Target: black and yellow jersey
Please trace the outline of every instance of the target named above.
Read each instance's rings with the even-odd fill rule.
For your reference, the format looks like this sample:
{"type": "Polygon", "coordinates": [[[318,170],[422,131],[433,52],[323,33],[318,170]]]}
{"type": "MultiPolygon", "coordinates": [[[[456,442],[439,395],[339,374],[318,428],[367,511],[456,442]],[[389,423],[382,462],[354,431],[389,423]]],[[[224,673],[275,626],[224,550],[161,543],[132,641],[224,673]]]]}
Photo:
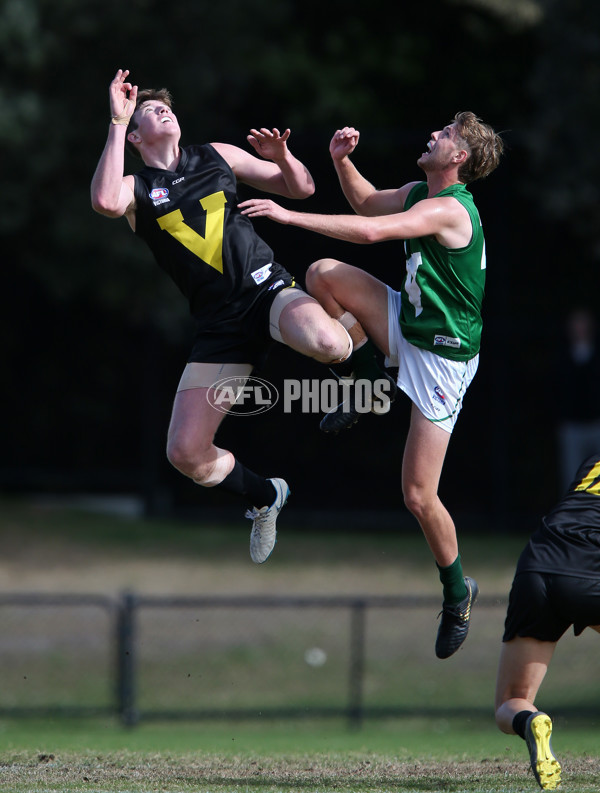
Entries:
{"type": "Polygon", "coordinates": [[[600,453],[588,458],[581,466],[563,498],[543,519],[541,527],[531,537],[518,562],[516,573],[533,571],[543,573],[561,574],[584,578],[600,579],[600,453]]]}
{"type": "Polygon", "coordinates": [[[181,158],[175,171],[146,166],[135,174],[136,223],[135,233],[147,243],[161,268],[172,278],[189,302],[191,312],[202,328],[244,311],[262,291],[266,287],[288,273],[274,261],[272,250],[256,233],[250,220],[238,210],[237,182],[233,171],[212,145],[204,144],[181,148],[181,158]]]}

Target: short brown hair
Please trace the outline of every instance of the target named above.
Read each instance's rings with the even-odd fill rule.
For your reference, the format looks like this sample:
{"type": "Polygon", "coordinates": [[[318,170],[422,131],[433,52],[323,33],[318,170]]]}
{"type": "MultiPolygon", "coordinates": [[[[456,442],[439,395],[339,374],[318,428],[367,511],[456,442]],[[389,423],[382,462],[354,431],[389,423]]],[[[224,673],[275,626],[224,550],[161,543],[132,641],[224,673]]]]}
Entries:
{"type": "MultiPolygon", "coordinates": [[[[165,88],[159,89],[144,89],[138,92],[135,109],[130,119],[127,129],[127,136],[138,127],[138,123],[136,119],[136,113],[142,104],[149,101],[156,101],[161,102],[171,109],[173,105],[172,95],[169,90],[165,88]]],[[[126,139],[126,149],[139,159],[140,155],[136,147],[126,139]]]]}
{"type": "Polygon", "coordinates": [[[498,165],[504,149],[504,143],[500,135],[494,131],[492,127],[486,124],[472,112],[464,111],[456,114],[454,118],[457,132],[464,142],[469,152],[469,156],[459,169],[458,176],[465,184],[488,176],[498,165]]]}

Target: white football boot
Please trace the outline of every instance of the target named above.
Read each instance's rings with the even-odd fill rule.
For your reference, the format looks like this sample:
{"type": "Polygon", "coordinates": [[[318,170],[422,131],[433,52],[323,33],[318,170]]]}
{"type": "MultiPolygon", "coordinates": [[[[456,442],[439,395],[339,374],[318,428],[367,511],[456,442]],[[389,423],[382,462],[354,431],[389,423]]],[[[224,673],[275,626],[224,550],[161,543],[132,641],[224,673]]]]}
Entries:
{"type": "Polygon", "coordinates": [[[271,506],[265,506],[259,509],[255,507],[246,511],[245,517],[253,520],[250,542],[250,555],[252,560],[258,564],[264,563],[271,553],[276,543],[276,523],[278,515],[288,499],[290,492],[288,485],[283,479],[273,478],[269,480],[274,486],[276,493],[276,498],[271,506]]]}

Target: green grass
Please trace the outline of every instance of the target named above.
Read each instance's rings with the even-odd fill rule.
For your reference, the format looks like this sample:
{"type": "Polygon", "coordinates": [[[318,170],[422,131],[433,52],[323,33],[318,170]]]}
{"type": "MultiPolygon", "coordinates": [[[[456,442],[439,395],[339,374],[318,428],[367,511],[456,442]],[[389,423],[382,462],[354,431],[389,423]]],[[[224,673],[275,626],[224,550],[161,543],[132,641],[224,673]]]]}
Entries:
{"type": "MultiPolygon", "coordinates": [[[[519,758],[523,756],[524,744],[520,739],[499,733],[491,716],[487,718],[442,718],[366,719],[361,728],[349,728],[344,719],[306,719],[284,720],[258,719],[251,721],[211,721],[151,722],[125,728],[116,719],[105,717],[91,719],[47,718],[20,718],[0,719],[0,740],[3,754],[30,750],[43,753],[84,751],[110,752],[125,751],[146,753],[163,752],[170,754],[201,752],[227,756],[261,754],[298,754],[352,752],[396,754],[406,760],[420,755],[434,759],[460,758],[471,753],[519,758]]],[[[558,719],[555,725],[554,743],[556,751],[585,755],[597,750],[600,733],[600,722],[592,727],[558,719]]]]}
{"type": "MultiPolygon", "coordinates": [[[[370,640],[377,651],[367,678],[368,701],[383,706],[393,698],[417,712],[420,705],[445,707],[446,716],[366,719],[360,729],[350,729],[345,719],[301,719],[276,721],[259,715],[245,721],[203,721],[143,722],[134,728],[124,728],[115,718],[0,718],[0,791],[8,793],[193,793],[437,793],[441,791],[487,793],[537,790],[523,740],[498,732],[493,719],[493,676],[501,626],[479,610],[469,640],[470,654],[441,664],[431,657],[435,615],[428,615],[410,651],[393,640],[400,629],[411,631],[409,614],[398,627],[384,614],[369,619],[370,640]],[[467,702],[472,715],[452,715],[453,709],[467,702]]],[[[21,591],[99,591],[116,596],[126,586],[149,592],[240,594],[317,593],[399,594],[416,587],[424,594],[439,593],[439,580],[419,529],[377,533],[332,531],[330,526],[304,528],[293,521],[282,528],[275,554],[266,566],[254,567],[247,557],[248,525],[223,528],[210,522],[151,521],[104,516],[7,499],[0,502],[0,591],[11,591],[4,582],[13,580],[21,591]]],[[[154,614],[140,624],[145,653],[140,682],[146,703],[169,705],[169,693],[178,707],[197,702],[187,689],[201,672],[219,696],[227,696],[228,677],[239,686],[229,707],[251,694],[253,684],[266,703],[286,704],[281,692],[288,666],[295,669],[288,696],[304,697],[309,707],[325,703],[345,681],[346,668],[295,666],[307,643],[299,626],[275,623],[273,635],[285,639],[277,646],[270,634],[264,645],[220,646],[216,630],[212,655],[203,646],[202,668],[194,666],[196,648],[184,648],[177,658],[161,637],[189,621],[187,614],[154,614]],[[257,685],[257,668],[268,680],[257,685]]],[[[564,791],[600,793],[600,719],[594,719],[596,646],[586,632],[582,638],[566,637],[559,647],[543,696],[569,707],[576,701],[588,705],[586,721],[559,715],[555,721],[554,748],[563,765],[564,791]],[[559,683],[573,676],[572,687],[559,690],[559,683]]],[[[487,595],[506,595],[523,537],[496,534],[483,530],[461,537],[461,554],[487,595]]],[[[21,653],[4,651],[0,641],[0,701],[43,694],[43,670],[52,658],[32,653],[26,681],[21,653]]],[[[75,678],[75,668],[67,667],[66,688],[53,691],[62,702],[105,702],[94,670],[103,657],[94,648],[92,656],[81,655],[84,679],[75,678]]],[[[305,630],[313,643],[328,648],[331,659],[347,644],[342,625],[333,620],[325,624],[308,622],[305,630]]],[[[45,613],[21,624],[22,635],[43,635],[48,625],[59,630],[45,613]]],[[[231,630],[258,630],[243,621],[231,630]]],[[[205,641],[211,625],[204,624],[202,636],[205,641]]]]}
{"type": "MultiPolygon", "coordinates": [[[[524,742],[515,737],[501,735],[492,724],[422,720],[390,720],[366,723],[360,731],[349,731],[342,722],[212,723],[146,724],[134,729],[124,729],[110,720],[87,721],[52,720],[0,721],[0,789],[13,793],[131,791],[167,791],[171,793],[253,791],[264,793],[305,791],[363,793],[413,793],[417,791],[467,791],[474,793],[538,790],[529,768],[524,742]]],[[[574,727],[556,732],[555,749],[563,765],[564,790],[594,793],[600,789],[598,760],[593,759],[599,733],[574,727]]]]}

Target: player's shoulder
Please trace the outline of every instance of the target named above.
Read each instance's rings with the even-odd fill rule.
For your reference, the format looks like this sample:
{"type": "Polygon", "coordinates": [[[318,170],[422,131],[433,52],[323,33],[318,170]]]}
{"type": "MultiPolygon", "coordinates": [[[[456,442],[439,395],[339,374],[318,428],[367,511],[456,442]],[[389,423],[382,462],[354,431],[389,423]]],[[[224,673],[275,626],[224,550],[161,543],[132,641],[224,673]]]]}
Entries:
{"type": "Polygon", "coordinates": [[[239,147],[233,144],[218,142],[212,142],[207,145],[215,151],[232,167],[244,157],[248,154],[239,147]]]}
{"type": "Polygon", "coordinates": [[[411,205],[417,201],[421,200],[427,197],[427,183],[423,181],[412,181],[405,184],[397,190],[397,195],[403,206],[405,205],[410,198],[411,205]]]}
{"type": "Polygon", "coordinates": [[[415,187],[420,186],[423,188],[426,188],[427,184],[424,180],[417,180],[408,182],[398,189],[400,191],[410,193],[415,187]]]}

